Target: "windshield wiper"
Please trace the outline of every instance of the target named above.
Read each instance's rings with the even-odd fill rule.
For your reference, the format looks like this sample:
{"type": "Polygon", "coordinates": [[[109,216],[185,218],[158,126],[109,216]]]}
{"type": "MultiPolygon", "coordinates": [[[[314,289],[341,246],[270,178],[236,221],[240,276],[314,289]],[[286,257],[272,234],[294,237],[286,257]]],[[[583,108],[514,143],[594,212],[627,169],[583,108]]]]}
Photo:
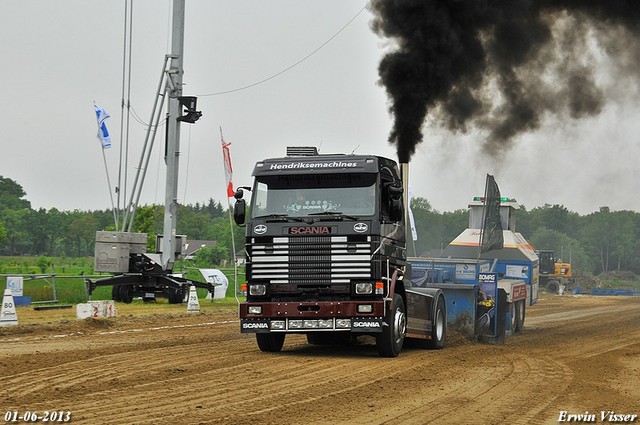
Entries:
{"type": "Polygon", "coordinates": [[[336,220],[341,220],[345,218],[353,220],[359,220],[359,218],[355,216],[347,215],[346,216],[343,212],[335,211],[324,211],[326,212],[321,212],[311,213],[307,215],[310,216],[320,216],[324,215],[329,216],[336,220]]]}
{"type": "Polygon", "coordinates": [[[287,214],[277,214],[273,213],[275,214],[268,214],[254,217],[254,219],[265,219],[272,222],[279,221],[285,222],[288,221],[296,221],[301,222],[305,221],[301,218],[297,217],[291,217],[287,214]]]}

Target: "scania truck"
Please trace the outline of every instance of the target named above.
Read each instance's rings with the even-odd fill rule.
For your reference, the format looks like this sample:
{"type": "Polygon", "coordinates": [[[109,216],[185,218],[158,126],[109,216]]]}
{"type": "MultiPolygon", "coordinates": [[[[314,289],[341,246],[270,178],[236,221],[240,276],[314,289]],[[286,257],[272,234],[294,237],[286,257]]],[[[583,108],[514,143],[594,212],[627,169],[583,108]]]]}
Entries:
{"type": "Polygon", "coordinates": [[[246,226],[246,301],[240,304],[240,324],[242,333],[255,333],[258,346],[262,351],[277,352],[281,350],[287,334],[305,334],[309,344],[343,343],[361,335],[375,336],[377,351],[382,357],[396,357],[400,352],[406,337],[420,339],[423,346],[439,349],[444,346],[446,331],[446,306],[444,293],[439,288],[410,288],[410,265],[407,261],[405,223],[407,191],[402,183],[407,181],[408,169],[387,158],[371,155],[318,154],[316,148],[287,148],[287,156],[262,160],[255,165],[253,187],[239,187],[235,193],[234,219],[238,225],[246,226]],[[250,190],[249,206],[244,196],[250,190]]]}

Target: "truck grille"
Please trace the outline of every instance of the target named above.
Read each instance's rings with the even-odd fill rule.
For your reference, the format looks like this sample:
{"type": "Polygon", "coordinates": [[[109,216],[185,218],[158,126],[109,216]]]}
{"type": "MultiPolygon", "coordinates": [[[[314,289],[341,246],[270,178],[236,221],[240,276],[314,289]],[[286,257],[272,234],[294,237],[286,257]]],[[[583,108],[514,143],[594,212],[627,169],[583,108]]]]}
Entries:
{"type": "Polygon", "coordinates": [[[367,236],[296,236],[253,239],[248,249],[251,266],[251,280],[272,283],[272,289],[282,288],[285,292],[310,290],[324,288],[343,288],[348,292],[351,280],[371,280],[372,272],[371,258],[372,250],[371,238],[367,236]]]}

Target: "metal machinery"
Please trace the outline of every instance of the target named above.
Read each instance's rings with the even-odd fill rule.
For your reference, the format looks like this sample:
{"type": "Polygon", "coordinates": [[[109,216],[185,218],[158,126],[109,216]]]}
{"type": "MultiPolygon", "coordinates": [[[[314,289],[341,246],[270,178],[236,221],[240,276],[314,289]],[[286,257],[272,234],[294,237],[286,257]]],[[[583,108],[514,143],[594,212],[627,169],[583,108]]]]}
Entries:
{"type": "Polygon", "coordinates": [[[536,253],[539,258],[539,273],[540,287],[545,289],[549,292],[554,293],[558,293],[560,289],[564,287],[572,282],[572,269],[570,263],[564,263],[556,259],[553,250],[537,250],[536,253]]]}
{"type": "Polygon", "coordinates": [[[411,257],[408,260],[411,265],[411,287],[431,287],[441,289],[446,297],[447,323],[449,328],[469,337],[487,342],[501,343],[505,335],[519,332],[524,326],[527,297],[527,285],[522,279],[508,279],[495,272],[494,261],[480,259],[411,257]]]}
{"type": "MultiPolygon", "coordinates": [[[[432,269],[436,277],[430,279],[437,287],[442,287],[445,292],[445,296],[462,293],[468,291],[481,293],[492,292],[483,289],[487,284],[482,278],[484,273],[494,274],[497,287],[505,290],[507,299],[507,311],[510,321],[507,325],[507,331],[516,332],[524,326],[527,305],[533,305],[538,301],[539,271],[538,257],[531,246],[522,235],[516,232],[516,212],[519,206],[514,199],[501,198],[500,213],[504,244],[502,249],[496,249],[480,254],[479,245],[482,224],[483,202],[479,197],[469,204],[469,227],[465,230],[446,247],[438,259],[417,259],[412,262],[414,269],[432,269]],[[466,288],[459,285],[471,285],[466,288]]],[[[467,329],[467,333],[478,335],[478,323],[472,324],[468,318],[479,319],[478,310],[483,294],[479,296],[470,295],[461,301],[449,296],[448,301],[457,305],[457,310],[448,305],[449,310],[455,310],[448,318],[448,322],[467,329]]],[[[430,283],[427,276],[425,282],[430,283]]],[[[420,275],[413,278],[418,280],[420,275]]]]}
{"type": "Polygon", "coordinates": [[[121,223],[115,222],[120,231],[108,232],[99,231],[96,235],[95,258],[95,272],[113,272],[114,276],[97,280],[86,279],[85,284],[90,295],[97,286],[112,286],[112,296],[115,301],[130,303],[134,297],[153,298],[160,296],[167,297],[171,303],[179,303],[186,299],[190,286],[206,288],[213,296],[214,286],[208,283],[194,282],[173,274],[174,263],[184,251],[185,236],[176,235],[178,177],[180,146],[180,122],[195,123],[202,114],[196,110],[196,97],[182,95],[182,87],[184,39],[184,19],[185,7],[184,0],[173,0],[172,53],[165,57],[149,127],[146,136],[129,203],[121,223]],[[156,132],[162,112],[163,101],[166,96],[168,105],[165,161],[167,166],[163,234],[156,239],[156,253],[147,253],[147,235],[131,231],[156,132]]]}
{"type": "Polygon", "coordinates": [[[255,164],[253,188],[241,187],[235,193],[234,217],[237,224],[246,226],[246,253],[247,300],[240,305],[241,332],[256,334],[257,344],[262,351],[280,352],[287,334],[305,334],[310,344],[344,343],[359,335],[374,335],[379,355],[392,358],[400,353],[405,337],[421,339],[428,347],[443,348],[446,332],[446,307],[444,292],[437,288],[411,288],[406,252],[405,221],[407,191],[402,188],[404,178],[394,160],[372,155],[319,154],[315,148],[288,148],[286,157],[267,159],[255,164]],[[251,207],[247,218],[244,193],[251,189],[251,207]]]}
{"type": "MultiPolygon", "coordinates": [[[[247,299],[240,307],[241,333],[255,333],[259,348],[264,351],[281,351],[286,334],[303,333],[311,344],[342,344],[359,335],[374,335],[379,355],[389,357],[398,356],[405,338],[421,339],[428,348],[443,348],[448,325],[456,328],[473,338],[500,342],[508,332],[515,332],[523,327],[527,297],[530,292],[524,279],[506,279],[500,267],[488,259],[467,260],[475,256],[452,259],[406,258],[407,166],[398,167],[394,161],[374,155],[319,155],[315,148],[288,148],[286,157],[267,159],[256,164],[253,174],[255,180],[252,188],[242,187],[237,190],[234,217],[239,226],[246,224],[246,253],[247,299]],[[251,190],[251,208],[247,218],[244,193],[251,190]]],[[[525,256],[530,267],[534,259],[525,256]]],[[[509,267],[523,261],[520,257],[509,267]]],[[[479,232],[474,241],[477,249],[479,232]]]]}

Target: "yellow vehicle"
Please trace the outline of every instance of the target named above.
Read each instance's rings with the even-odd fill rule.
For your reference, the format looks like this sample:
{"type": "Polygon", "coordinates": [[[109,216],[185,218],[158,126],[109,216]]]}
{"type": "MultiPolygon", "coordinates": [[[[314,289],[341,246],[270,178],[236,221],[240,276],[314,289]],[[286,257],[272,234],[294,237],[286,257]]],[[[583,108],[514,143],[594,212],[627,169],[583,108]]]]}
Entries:
{"type": "Polygon", "coordinates": [[[572,273],[571,264],[558,261],[555,257],[554,251],[550,250],[540,250],[535,252],[539,258],[539,283],[541,288],[545,288],[549,292],[554,293],[558,293],[560,288],[570,284],[572,280],[572,273]]]}

